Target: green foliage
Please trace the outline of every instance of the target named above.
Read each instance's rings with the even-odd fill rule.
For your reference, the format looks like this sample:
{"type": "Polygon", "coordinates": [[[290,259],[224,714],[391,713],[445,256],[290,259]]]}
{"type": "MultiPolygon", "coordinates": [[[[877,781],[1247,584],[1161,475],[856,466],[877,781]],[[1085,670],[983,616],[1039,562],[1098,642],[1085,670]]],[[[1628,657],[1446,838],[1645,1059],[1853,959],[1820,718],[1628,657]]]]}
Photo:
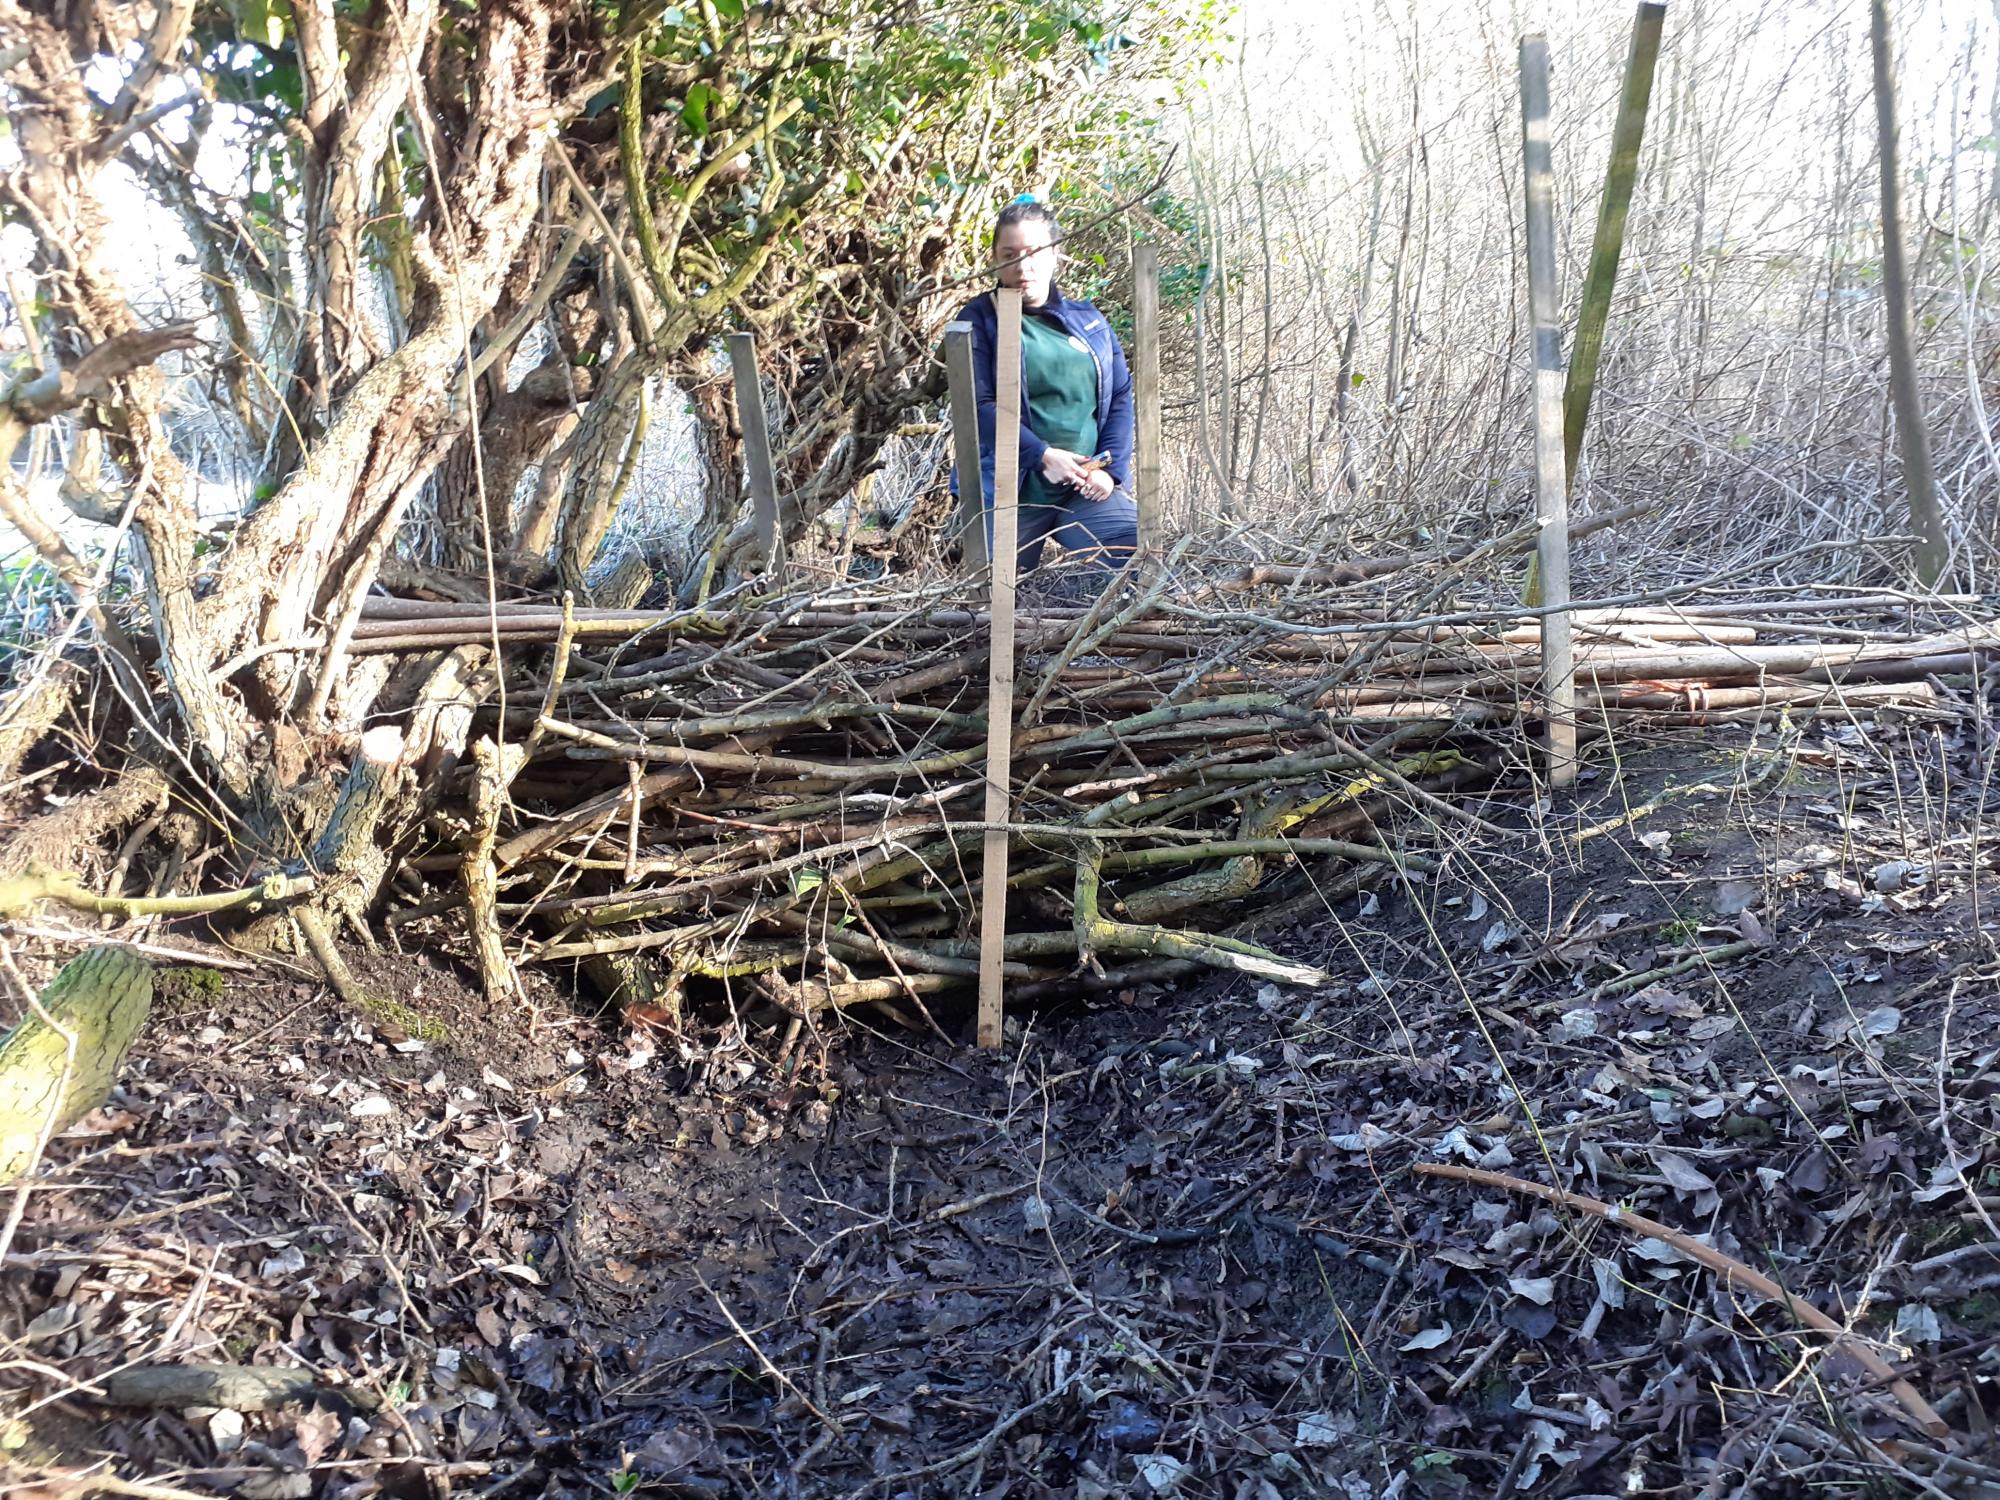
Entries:
{"type": "MultiPolygon", "coordinates": [[[[555,123],[560,149],[590,197],[620,226],[654,326],[636,332],[650,368],[695,389],[713,380],[715,339],[729,327],[755,326],[761,361],[794,430],[818,433],[819,451],[778,457],[795,474],[818,473],[836,436],[854,434],[846,472],[830,472],[820,509],[864,466],[928,379],[925,356],[943,316],[983,283],[992,213],[1021,191],[1049,196],[1077,221],[1103,220],[1087,276],[1121,318],[1129,225],[1179,238],[1190,211],[1155,187],[1166,156],[1158,119],[1220,53],[1226,0],[937,0],[703,0],[596,0],[564,30],[558,91],[574,112],[555,123]],[[592,94],[575,90],[582,79],[605,80],[592,94]]],[[[248,161],[217,222],[245,226],[282,283],[306,224],[306,165],[322,145],[303,129],[305,75],[292,0],[200,0],[190,36],[221,137],[248,161]]],[[[425,239],[440,227],[433,176],[504,102],[478,97],[473,55],[482,11],[469,0],[440,6],[422,53],[424,119],[401,112],[387,133],[386,160],[369,166],[365,249],[376,270],[388,270],[405,314],[435,293],[425,239]]],[[[563,293],[551,310],[578,368],[613,359],[601,300],[563,293]]],[[[336,41],[359,72],[382,44],[384,8],[367,0],[335,0],[336,41]]],[[[1202,279],[1169,255],[1168,307],[1189,305],[1202,279]]],[[[547,254],[556,237],[535,235],[525,255],[547,254]]],[[[282,389],[285,371],[269,370],[265,386],[282,389]]],[[[586,255],[604,257],[593,228],[586,255]]]]}
{"type": "Polygon", "coordinates": [[[1110,181],[1078,195],[1075,206],[1056,205],[1071,228],[1066,229],[1068,261],[1063,278],[1064,291],[1097,302],[1122,340],[1132,336],[1128,239],[1154,242],[1160,255],[1160,304],[1163,323],[1189,319],[1207,284],[1211,269],[1203,255],[1196,213],[1192,202],[1167,188],[1148,192],[1165,163],[1165,142],[1153,120],[1135,122],[1122,166],[1110,181]],[[1135,209],[1123,207],[1138,199],[1135,209]]]}
{"type": "Polygon", "coordinates": [[[877,259],[915,250],[942,235],[957,272],[977,267],[991,211],[1023,189],[1089,205],[1101,201],[1116,172],[1133,176],[1159,154],[1155,123],[1129,86],[1134,80],[1181,76],[1213,54],[1219,8],[1207,3],[1190,14],[1158,3],[1134,7],[1081,0],[959,0],[917,9],[893,0],[813,0],[787,9],[783,26],[731,26],[745,11],[740,4],[716,6],[720,25],[708,25],[692,7],[671,7],[656,20],[642,41],[648,116],[671,108],[679,126],[646,163],[673,277],[721,286],[775,243],[811,261],[831,239],[877,259]],[[678,213],[690,219],[690,234],[675,242],[669,228],[678,213]],[[655,99],[651,79],[677,79],[673,92],[655,99]]]}

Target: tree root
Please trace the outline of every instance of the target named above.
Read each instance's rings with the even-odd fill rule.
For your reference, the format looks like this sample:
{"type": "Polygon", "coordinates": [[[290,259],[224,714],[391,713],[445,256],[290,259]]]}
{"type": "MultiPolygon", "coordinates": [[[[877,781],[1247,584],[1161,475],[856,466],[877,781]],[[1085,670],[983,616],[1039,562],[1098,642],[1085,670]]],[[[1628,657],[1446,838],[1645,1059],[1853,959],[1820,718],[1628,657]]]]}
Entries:
{"type": "Polygon", "coordinates": [[[336,949],[324,915],[312,907],[301,907],[290,914],[336,995],[348,1007],[366,1016],[398,1026],[414,1037],[429,1040],[441,1039],[446,1033],[443,1023],[400,1003],[362,988],[336,949]]]}

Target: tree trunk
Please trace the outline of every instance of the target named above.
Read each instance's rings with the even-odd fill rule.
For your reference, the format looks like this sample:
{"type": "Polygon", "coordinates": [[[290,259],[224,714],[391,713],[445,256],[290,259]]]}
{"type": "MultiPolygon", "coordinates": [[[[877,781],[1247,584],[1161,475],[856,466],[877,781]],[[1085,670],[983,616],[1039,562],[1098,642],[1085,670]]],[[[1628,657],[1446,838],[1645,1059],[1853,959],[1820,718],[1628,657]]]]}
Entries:
{"type": "Polygon", "coordinates": [[[1948,566],[1949,549],[1938,498],[1935,470],[1922,406],[1909,304],[1909,281],[1904,249],[1898,158],[1898,124],[1888,0],[1871,0],[1870,16],[1880,164],[1883,243],[1883,284],[1890,364],[1890,384],[1912,528],[1919,538],[1915,553],[1917,579],[1928,588],[1938,586],[1948,566]]]}
{"type": "Polygon", "coordinates": [[[638,443],[644,441],[641,426],[649,361],[636,358],[626,361],[584,413],[576,439],[570,494],[561,511],[556,546],[558,587],[582,596],[586,577],[610,529],[623,494],[621,479],[629,479],[629,460],[636,463],[638,443]]]}
{"type": "Polygon", "coordinates": [[[148,1013],[152,994],[152,966],[127,948],[100,945],[72,960],[46,989],[32,1011],[0,1041],[0,1186],[13,1181],[36,1164],[47,1141],[105,1100],[148,1013]]]}
{"type": "Polygon", "coordinates": [[[481,413],[476,429],[468,428],[440,466],[437,477],[438,509],[446,567],[474,575],[484,575],[488,550],[498,556],[512,550],[514,501],[527,468],[543,459],[568,430],[578,401],[590,391],[589,372],[570,370],[558,352],[529,372],[512,391],[503,388],[498,367],[481,384],[481,413]]]}
{"type": "MultiPolygon", "coordinates": [[[[252,806],[255,780],[245,753],[261,718],[289,715],[308,699],[323,710],[346,663],[342,634],[386,553],[389,534],[460,431],[465,345],[500,297],[540,201],[541,170],[552,113],[549,42],[553,0],[494,0],[463,21],[470,51],[457,86],[478,112],[482,128],[434,161],[440,205],[411,242],[420,304],[408,343],[381,357],[358,309],[366,264],[358,246],[373,208],[378,166],[404,102],[427,120],[414,49],[430,34],[434,0],[405,0],[399,15],[351,58],[331,42],[332,6],[295,7],[307,90],[310,232],[304,242],[316,319],[317,399],[329,404],[329,422],[270,500],[248,516],[219,564],[202,555],[193,482],[168,441],[163,374],[145,367],[126,374],[90,413],[135,491],[138,548],[164,671],[198,768],[237,810],[252,806]],[[225,690],[214,669],[248,648],[268,648],[241,682],[248,703],[225,690]],[[331,644],[305,647],[330,625],[331,644]]],[[[59,28],[45,17],[20,12],[32,106],[16,113],[23,166],[7,184],[28,209],[61,332],[91,345],[139,326],[119,279],[116,229],[98,194],[103,152],[119,123],[84,87],[96,27],[59,28]]],[[[192,3],[162,3],[149,45],[153,73],[177,63],[192,3]]]]}

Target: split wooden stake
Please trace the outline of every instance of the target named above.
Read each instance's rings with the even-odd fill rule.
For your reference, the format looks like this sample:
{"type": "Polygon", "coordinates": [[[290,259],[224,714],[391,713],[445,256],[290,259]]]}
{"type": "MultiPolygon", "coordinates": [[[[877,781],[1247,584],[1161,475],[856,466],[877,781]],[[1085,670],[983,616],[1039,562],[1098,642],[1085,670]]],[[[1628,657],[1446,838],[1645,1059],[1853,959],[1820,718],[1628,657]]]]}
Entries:
{"type": "Polygon", "coordinates": [[[1003,983],[1002,970],[1006,932],[1006,888],[1009,854],[1005,826],[1010,815],[1018,515],[1018,478],[1021,387],[1021,296],[1017,289],[1001,288],[994,293],[999,316],[995,353],[996,429],[991,571],[988,727],[983,852],[977,1041],[981,1048],[998,1048],[1002,1040],[1003,983]]]}
{"type": "Polygon", "coordinates": [[[949,393],[954,462],[959,491],[959,532],[963,572],[975,580],[986,571],[988,559],[986,518],[983,495],[976,398],[972,362],[972,329],[966,322],[952,322],[945,330],[943,343],[949,393]]]}
{"type": "Polygon", "coordinates": [[[1160,521],[1161,473],[1161,415],[1159,337],[1159,267],[1157,246],[1142,242],[1134,248],[1134,364],[1135,440],[1134,495],[1137,511],[1140,548],[1156,551],[1163,549],[1160,521]]]}
{"type": "Polygon", "coordinates": [[[1522,37],[1519,54],[1523,132],[1527,258],[1533,345],[1538,556],[1541,602],[1550,609],[1542,618],[1543,691],[1547,704],[1548,775],[1552,786],[1568,786],[1576,776],[1575,689],[1571,624],[1566,607],[1570,600],[1567,487],[1564,457],[1563,371],[1561,358],[1546,38],[1536,33],[1522,37]]]}
{"type": "Polygon", "coordinates": [[[768,427],[757,363],[754,333],[736,332],[727,336],[744,452],[746,478],[751,495],[758,558],[766,568],[774,568],[778,560],[776,482],[768,427]]]}

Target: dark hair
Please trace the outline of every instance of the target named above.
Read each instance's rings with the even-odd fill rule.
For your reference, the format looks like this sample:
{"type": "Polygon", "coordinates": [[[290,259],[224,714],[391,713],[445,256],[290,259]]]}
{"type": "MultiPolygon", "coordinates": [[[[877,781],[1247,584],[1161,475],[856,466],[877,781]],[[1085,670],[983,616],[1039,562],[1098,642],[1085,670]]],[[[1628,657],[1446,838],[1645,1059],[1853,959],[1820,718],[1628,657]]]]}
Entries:
{"type": "Polygon", "coordinates": [[[995,224],[994,235],[996,241],[1000,231],[1012,224],[1041,223],[1048,225],[1051,242],[1060,241],[1061,233],[1056,216],[1046,204],[1034,199],[1016,199],[1000,211],[995,224]]]}

